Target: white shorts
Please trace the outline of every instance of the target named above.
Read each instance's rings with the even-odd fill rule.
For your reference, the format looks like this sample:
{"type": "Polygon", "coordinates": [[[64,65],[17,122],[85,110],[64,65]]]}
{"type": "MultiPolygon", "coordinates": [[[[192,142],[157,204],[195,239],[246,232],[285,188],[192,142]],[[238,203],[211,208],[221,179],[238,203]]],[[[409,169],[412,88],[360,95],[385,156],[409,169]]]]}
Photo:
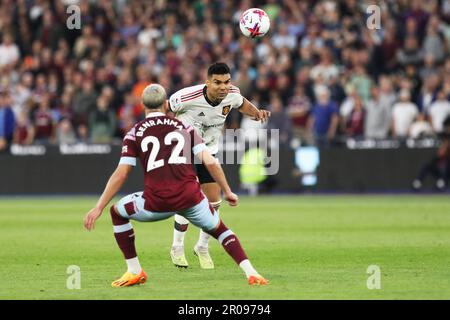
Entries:
{"type": "Polygon", "coordinates": [[[215,210],[210,207],[208,200],[205,197],[201,202],[194,206],[185,210],[169,212],[155,212],[149,211],[144,208],[145,200],[142,196],[144,192],[138,192],[126,196],[119,200],[119,201],[116,205],[117,212],[124,218],[144,222],[149,222],[163,220],[168,218],[176,214],[180,215],[187,219],[196,226],[206,231],[213,230],[216,228],[219,222],[219,216],[215,210]]]}

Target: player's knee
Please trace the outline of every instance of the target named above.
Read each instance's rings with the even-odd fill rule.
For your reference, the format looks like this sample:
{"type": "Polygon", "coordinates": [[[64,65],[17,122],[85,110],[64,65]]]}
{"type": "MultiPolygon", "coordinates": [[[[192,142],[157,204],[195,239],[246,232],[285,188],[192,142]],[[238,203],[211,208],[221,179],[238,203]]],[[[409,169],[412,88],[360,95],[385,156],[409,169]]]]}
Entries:
{"type": "Polygon", "coordinates": [[[127,219],[123,218],[119,213],[115,205],[112,205],[110,208],[110,213],[112,220],[112,221],[114,225],[118,225],[123,224],[124,221],[127,221],[127,219]]]}
{"type": "Polygon", "coordinates": [[[225,232],[229,231],[229,230],[226,225],[221,221],[223,220],[219,220],[216,226],[212,229],[208,230],[204,230],[204,231],[212,236],[217,239],[225,232]]]}
{"type": "Polygon", "coordinates": [[[174,221],[174,229],[180,232],[185,232],[187,229],[189,224],[183,224],[179,223],[176,221],[174,221]]]}

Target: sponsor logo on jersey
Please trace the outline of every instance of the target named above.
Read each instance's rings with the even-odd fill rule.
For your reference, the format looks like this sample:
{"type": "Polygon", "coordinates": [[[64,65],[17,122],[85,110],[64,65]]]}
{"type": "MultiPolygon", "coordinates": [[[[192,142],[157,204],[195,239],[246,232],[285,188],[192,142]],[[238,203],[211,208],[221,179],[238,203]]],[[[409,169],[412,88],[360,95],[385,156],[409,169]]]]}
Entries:
{"type": "Polygon", "coordinates": [[[230,111],[231,109],[231,105],[226,105],[228,106],[224,106],[222,110],[222,115],[226,116],[230,111]]]}

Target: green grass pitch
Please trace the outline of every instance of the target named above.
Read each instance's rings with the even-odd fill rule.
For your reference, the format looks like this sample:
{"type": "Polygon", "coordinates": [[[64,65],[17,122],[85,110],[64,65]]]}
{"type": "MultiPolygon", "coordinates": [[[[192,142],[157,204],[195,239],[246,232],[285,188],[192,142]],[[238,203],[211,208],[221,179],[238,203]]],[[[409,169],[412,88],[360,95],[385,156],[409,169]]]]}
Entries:
{"type": "Polygon", "coordinates": [[[3,280],[0,289],[0,299],[256,299],[450,299],[450,200],[448,196],[300,196],[242,197],[239,207],[222,206],[221,213],[225,223],[236,233],[257,270],[271,281],[270,285],[263,287],[248,286],[242,272],[215,241],[210,244],[216,266],[215,270],[201,270],[191,250],[198,236],[198,229],[190,225],[186,240],[186,251],[190,267],[186,270],[178,270],[171,263],[169,256],[172,234],[173,219],[152,223],[133,222],[136,233],[136,244],[141,263],[150,277],[145,285],[127,288],[112,288],[109,284],[125,271],[125,264],[113,236],[109,212],[105,211],[93,232],[86,232],[81,225],[84,215],[97,200],[92,197],[38,198],[0,198],[0,275],[3,280]],[[81,271],[81,290],[68,290],[66,284],[69,275],[66,268],[71,265],[78,265],[81,271]],[[367,289],[367,280],[371,275],[366,272],[369,265],[377,265],[380,269],[381,289],[367,289]]]}

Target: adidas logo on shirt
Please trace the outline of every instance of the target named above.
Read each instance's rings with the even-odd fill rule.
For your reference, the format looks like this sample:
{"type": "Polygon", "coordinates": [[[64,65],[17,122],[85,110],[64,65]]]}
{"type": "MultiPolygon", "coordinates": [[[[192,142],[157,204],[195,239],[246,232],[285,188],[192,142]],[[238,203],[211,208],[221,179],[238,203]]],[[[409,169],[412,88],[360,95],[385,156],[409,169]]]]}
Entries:
{"type": "Polygon", "coordinates": [[[203,116],[204,117],[205,116],[204,112],[201,112],[197,115],[199,116],[203,116]]]}

